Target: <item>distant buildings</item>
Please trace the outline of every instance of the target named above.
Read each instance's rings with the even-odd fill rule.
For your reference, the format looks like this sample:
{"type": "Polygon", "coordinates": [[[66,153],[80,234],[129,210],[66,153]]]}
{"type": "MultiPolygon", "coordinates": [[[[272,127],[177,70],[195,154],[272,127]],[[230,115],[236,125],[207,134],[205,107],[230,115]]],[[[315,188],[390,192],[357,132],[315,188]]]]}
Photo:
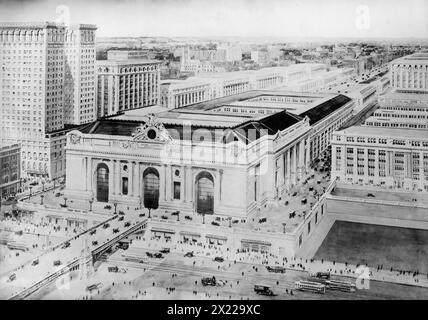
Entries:
{"type": "Polygon", "coordinates": [[[95,38],[96,27],[92,25],[75,25],[68,27],[58,24],[47,22],[43,23],[4,23],[0,25],[0,64],[1,70],[0,113],[1,129],[0,144],[11,144],[20,143],[22,156],[21,168],[23,176],[40,177],[52,179],[63,175],[65,171],[65,158],[63,150],[66,141],[65,134],[69,125],[77,125],[93,121],[96,117],[94,88],[95,38]],[[51,139],[55,135],[55,142],[51,139]]]}
{"type": "Polygon", "coordinates": [[[20,171],[20,156],[21,152],[19,143],[14,145],[0,146],[0,199],[17,193],[20,186],[20,177],[21,179],[20,171]]]}
{"type": "Polygon", "coordinates": [[[428,93],[428,52],[420,52],[422,53],[417,53],[394,60],[390,65],[391,75],[391,83],[392,87],[403,92],[428,93]]]}
{"type": "Polygon", "coordinates": [[[127,60],[111,60],[97,61],[97,111],[98,117],[110,116],[122,111],[151,106],[159,103],[160,91],[160,62],[137,59],[131,59],[127,60]]]}
{"type": "Polygon", "coordinates": [[[111,50],[107,51],[107,60],[119,60],[138,59],[147,59],[147,52],[140,50],[111,50]]]}
{"type": "MultiPolygon", "coordinates": [[[[427,53],[418,53],[393,61],[390,66],[393,91],[380,96],[379,101],[380,107],[366,120],[364,125],[347,128],[334,133],[332,144],[332,176],[349,183],[375,185],[387,188],[393,188],[414,191],[428,191],[428,98],[427,73],[428,57],[427,53]]],[[[380,81],[381,88],[385,80],[380,81]]]]}
{"type": "Polygon", "coordinates": [[[192,104],[197,103],[208,100],[210,97],[210,85],[208,82],[201,80],[194,80],[190,79],[189,81],[175,80],[165,80],[161,81],[161,92],[160,105],[170,109],[183,107],[192,104]]]}

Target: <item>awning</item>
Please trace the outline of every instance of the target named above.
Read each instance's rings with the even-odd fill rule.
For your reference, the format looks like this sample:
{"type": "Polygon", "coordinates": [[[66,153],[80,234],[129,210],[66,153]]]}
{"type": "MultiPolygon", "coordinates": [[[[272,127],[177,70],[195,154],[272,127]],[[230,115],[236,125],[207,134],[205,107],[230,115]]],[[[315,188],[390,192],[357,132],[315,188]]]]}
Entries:
{"type": "Polygon", "coordinates": [[[152,232],[170,233],[173,234],[175,233],[175,230],[170,229],[156,228],[152,228],[151,231],[152,232]]]}
{"type": "Polygon", "coordinates": [[[186,231],[180,231],[179,235],[180,234],[181,235],[192,236],[197,237],[201,237],[201,235],[200,234],[186,231]]]}
{"type": "Polygon", "coordinates": [[[271,246],[271,243],[269,242],[258,240],[242,239],[241,242],[244,243],[255,244],[271,246]]]}
{"type": "Polygon", "coordinates": [[[227,239],[228,238],[224,236],[214,235],[206,235],[206,238],[210,238],[215,239],[222,240],[226,241],[227,239]]]}

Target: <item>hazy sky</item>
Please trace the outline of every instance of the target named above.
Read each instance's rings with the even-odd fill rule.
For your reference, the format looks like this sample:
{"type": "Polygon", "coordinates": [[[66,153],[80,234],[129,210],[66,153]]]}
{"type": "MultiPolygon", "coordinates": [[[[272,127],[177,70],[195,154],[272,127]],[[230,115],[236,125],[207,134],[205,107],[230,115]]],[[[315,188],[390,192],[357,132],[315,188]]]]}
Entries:
{"type": "Polygon", "coordinates": [[[67,8],[71,22],[96,24],[98,27],[97,36],[248,36],[261,37],[265,36],[282,37],[428,37],[428,0],[422,0],[263,0],[96,0],[91,1],[75,0],[71,1],[43,0],[0,0],[0,21],[56,21],[62,17],[57,8],[67,8]]]}

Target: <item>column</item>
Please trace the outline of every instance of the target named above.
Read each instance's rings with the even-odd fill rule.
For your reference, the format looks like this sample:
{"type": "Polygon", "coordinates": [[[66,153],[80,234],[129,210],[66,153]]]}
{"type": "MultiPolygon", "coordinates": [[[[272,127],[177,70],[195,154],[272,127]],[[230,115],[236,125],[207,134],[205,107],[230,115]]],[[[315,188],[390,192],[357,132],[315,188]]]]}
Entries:
{"type": "Polygon", "coordinates": [[[221,202],[222,198],[222,194],[223,176],[224,171],[225,170],[221,169],[219,171],[219,199],[221,202]]]}
{"type": "Polygon", "coordinates": [[[186,167],[186,175],[187,173],[186,182],[186,192],[187,202],[192,202],[193,198],[193,180],[191,167],[187,166],[186,167]]]}
{"type": "Polygon", "coordinates": [[[278,182],[278,188],[279,194],[281,197],[284,189],[284,179],[285,175],[284,160],[284,153],[282,153],[278,159],[279,163],[278,182]]]}
{"type": "Polygon", "coordinates": [[[290,189],[291,181],[291,167],[292,169],[291,162],[291,149],[290,147],[287,151],[287,187],[288,191],[290,189]]]}
{"type": "Polygon", "coordinates": [[[305,175],[305,163],[304,159],[305,153],[305,146],[304,144],[305,140],[301,140],[300,144],[298,145],[300,146],[299,153],[300,151],[299,159],[300,175],[300,179],[304,179],[303,178],[305,175]]]}
{"type": "Polygon", "coordinates": [[[296,184],[297,182],[297,147],[296,143],[293,147],[293,184],[296,184]]]}
{"type": "Polygon", "coordinates": [[[112,183],[112,192],[114,196],[116,193],[116,164],[117,161],[115,160],[113,160],[113,166],[112,183]]]}
{"type": "Polygon", "coordinates": [[[89,190],[88,189],[88,161],[87,157],[84,157],[83,160],[83,170],[85,173],[84,177],[84,181],[85,191],[89,190]]]}
{"type": "Polygon", "coordinates": [[[171,171],[171,166],[166,166],[165,170],[166,170],[165,180],[166,196],[166,201],[170,201],[171,199],[171,176],[172,178],[171,171]]]}
{"type": "Polygon", "coordinates": [[[93,159],[91,158],[89,158],[89,173],[88,171],[89,185],[90,191],[93,192],[93,181],[94,177],[93,168],[93,159]]]}
{"type": "Polygon", "coordinates": [[[116,192],[118,195],[122,195],[122,190],[121,185],[122,187],[121,180],[121,166],[120,161],[117,161],[116,182],[117,180],[116,188],[116,192]]]}
{"type": "Polygon", "coordinates": [[[133,193],[134,197],[138,197],[141,193],[139,188],[140,174],[140,166],[138,162],[135,162],[135,164],[133,176],[133,193]]]}
{"type": "Polygon", "coordinates": [[[163,200],[161,201],[166,201],[166,164],[162,164],[160,168],[160,198],[163,200]]]}
{"type": "Polygon", "coordinates": [[[310,154],[310,139],[309,136],[306,140],[306,172],[308,173],[310,170],[310,161],[311,163],[310,154]]]}
{"type": "Polygon", "coordinates": [[[187,193],[186,187],[186,183],[187,177],[186,175],[187,167],[183,165],[184,166],[181,166],[182,183],[181,184],[181,200],[184,202],[186,202],[186,191],[187,193]]]}
{"type": "Polygon", "coordinates": [[[129,177],[129,193],[128,193],[132,198],[134,195],[134,174],[135,162],[133,161],[132,160],[131,165],[129,177]]]}

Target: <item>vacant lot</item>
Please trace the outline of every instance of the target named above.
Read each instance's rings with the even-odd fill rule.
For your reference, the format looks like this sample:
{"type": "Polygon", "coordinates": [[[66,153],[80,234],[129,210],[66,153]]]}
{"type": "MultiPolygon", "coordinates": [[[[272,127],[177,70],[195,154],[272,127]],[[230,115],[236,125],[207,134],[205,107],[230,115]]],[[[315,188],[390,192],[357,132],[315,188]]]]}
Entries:
{"type": "Polygon", "coordinates": [[[317,252],[314,258],[319,259],[333,260],[355,264],[363,264],[367,263],[374,268],[382,264],[384,269],[392,267],[395,269],[412,270],[418,270],[422,273],[428,273],[428,231],[424,230],[409,229],[348,222],[340,221],[336,221],[332,228],[317,252]]]}

